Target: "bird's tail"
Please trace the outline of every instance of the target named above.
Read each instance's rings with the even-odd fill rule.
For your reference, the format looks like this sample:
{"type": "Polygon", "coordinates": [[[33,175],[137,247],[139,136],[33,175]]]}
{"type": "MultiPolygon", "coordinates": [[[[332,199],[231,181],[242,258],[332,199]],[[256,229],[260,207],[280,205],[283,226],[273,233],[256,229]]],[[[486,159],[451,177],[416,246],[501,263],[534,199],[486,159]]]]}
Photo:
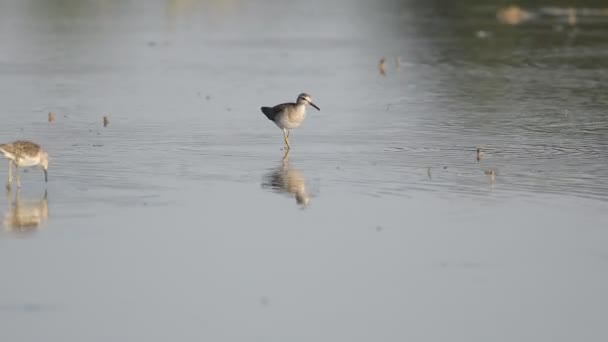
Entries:
{"type": "Polygon", "coordinates": [[[273,112],[272,107],[261,107],[261,110],[269,120],[274,120],[274,118],[276,115],[277,114],[273,112]]]}

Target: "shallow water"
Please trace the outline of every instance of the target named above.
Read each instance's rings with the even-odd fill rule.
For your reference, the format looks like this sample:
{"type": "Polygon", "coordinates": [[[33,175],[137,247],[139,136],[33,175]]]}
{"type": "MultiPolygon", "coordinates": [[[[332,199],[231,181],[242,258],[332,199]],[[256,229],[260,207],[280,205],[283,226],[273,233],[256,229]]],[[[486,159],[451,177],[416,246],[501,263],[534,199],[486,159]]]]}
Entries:
{"type": "Polygon", "coordinates": [[[0,3],[0,83],[4,141],[27,138],[41,143],[51,155],[48,185],[36,168],[22,175],[24,188],[0,197],[5,229],[0,234],[0,331],[10,341],[101,341],[114,340],[399,341],[410,339],[429,341],[601,341],[606,339],[608,240],[608,129],[606,80],[608,75],[608,17],[585,9],[601,6],[589,1],[572,27],[554,7],[530,7],[535,18],[520,25],[504,25],[495,20],[498,7],[469,0],[458,6],[415,1],[347,2],[216,1],[116,2],[90,1],[4,1],[0,3]],[[292,151],[283,159],[282,134],[258,108],[292,100],[303,90],[311,94],[322,111],[309,110],[305,124],[291,133],[292,151]],[[379,58],[387,57],[386,76],[378,73],[379,58]],[[56,112],[56,121],[47,123],[48,111],[56,112]],[[486,152],[478,163],[476,146],[486,152]],[[110,118],[108,128],[101,125],[104,114],[110,118]],[[485,173],[495,169],[495,180],[485,173]]]}

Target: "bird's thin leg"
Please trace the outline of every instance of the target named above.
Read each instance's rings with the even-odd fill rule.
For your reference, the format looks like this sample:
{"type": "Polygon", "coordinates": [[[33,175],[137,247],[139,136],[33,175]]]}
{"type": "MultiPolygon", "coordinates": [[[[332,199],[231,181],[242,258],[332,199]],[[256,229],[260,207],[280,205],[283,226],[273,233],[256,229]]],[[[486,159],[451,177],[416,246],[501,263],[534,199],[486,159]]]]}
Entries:
{"type": "Polygon", "coordinates": [[[7,203],[9,210],[9,212],[12,206],[12,188],[9,183],[8,185],[7,183],[6,190],[6,195],[7,203]]]}
{"type": "Polygon", "coordinates": [[[8,187],[10,187],[12,183],[12,161],[9,160],[9,164],[8,181],[8,187]]]}
{"type": "Polygon", "coordinates": [[[287,148],[288,149],[290,149],[290,146],[288,136],[287,129],[283,129],[284,137],[287,148]]]}
{"type": "Polygon", "coordinates": [[[15,205],[19,206],[20,203],[21,205],[21,192],[20,188],[18,188],[15,195],[14,201],[15,205]]]}
{"type": "Polygon", "coordinates": [[[15,165],[15,170],[17,183],[17,187],[19,188],[21,187],[21,183],[20,178],[18,167],[19,166],[15,165]]]}
{"type": "Polygon", "coordinates": [[[287,138],[289,138],[290,132],[290,130],[287,130],[287,138]]]}

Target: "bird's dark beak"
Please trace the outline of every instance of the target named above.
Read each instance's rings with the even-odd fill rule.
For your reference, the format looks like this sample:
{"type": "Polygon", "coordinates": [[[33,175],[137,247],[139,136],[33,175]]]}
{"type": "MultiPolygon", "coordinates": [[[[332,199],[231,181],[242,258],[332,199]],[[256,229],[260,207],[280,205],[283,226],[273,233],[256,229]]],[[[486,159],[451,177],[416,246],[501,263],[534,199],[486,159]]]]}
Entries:
{"type": "Polygon", "coordinates": [[[43,169],[44,174],[45,178],[45,182],[48,182],[48,173],[46,169],[43,169]]]}
{"type": "Polygon", "coordinates": [[[309,102],[311,106],[312,106],[318,110],[319,111],[320,111],[319,107],[312,102],[309,102]]]}

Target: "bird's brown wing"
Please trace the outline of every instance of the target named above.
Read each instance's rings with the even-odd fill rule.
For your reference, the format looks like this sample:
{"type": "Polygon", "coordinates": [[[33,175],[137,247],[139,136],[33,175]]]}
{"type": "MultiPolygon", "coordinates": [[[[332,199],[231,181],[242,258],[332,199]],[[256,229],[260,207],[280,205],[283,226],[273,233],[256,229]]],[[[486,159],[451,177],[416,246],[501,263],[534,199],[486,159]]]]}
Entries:
{"type": "Polygon", "coordinates": [[[40,146],[32,142],[28,141],[19,141],[19,140],[11,143],[0,145],[0,150],[4,151],[11,154],[15,156],[28,155],[33,155],[37,154],[40,150],[40,146]]]}
{"type": "Polygon", "coordinates": [[[269,120],[274,121],[275,118],[278,113],[282,112],[282,110],[290,103],[282,103],[284,104],[280,104],[273,107],[261,107],[262,112],[264,113],[269,120]]]}

